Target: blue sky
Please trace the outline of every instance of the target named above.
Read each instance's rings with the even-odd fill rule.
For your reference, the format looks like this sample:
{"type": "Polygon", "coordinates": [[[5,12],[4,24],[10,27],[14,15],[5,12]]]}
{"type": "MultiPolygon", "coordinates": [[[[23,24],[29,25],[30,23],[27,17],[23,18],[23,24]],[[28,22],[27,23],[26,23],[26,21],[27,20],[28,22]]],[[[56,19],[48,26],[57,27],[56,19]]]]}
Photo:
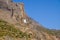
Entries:
{"type": "Polygon", "coordinates": [[[14,0],[14,2],[24,2],[25,10],[26,13],[32,18],[38,22],[45,27],[51,29],[60,29],[60,0],[14,0]]]}

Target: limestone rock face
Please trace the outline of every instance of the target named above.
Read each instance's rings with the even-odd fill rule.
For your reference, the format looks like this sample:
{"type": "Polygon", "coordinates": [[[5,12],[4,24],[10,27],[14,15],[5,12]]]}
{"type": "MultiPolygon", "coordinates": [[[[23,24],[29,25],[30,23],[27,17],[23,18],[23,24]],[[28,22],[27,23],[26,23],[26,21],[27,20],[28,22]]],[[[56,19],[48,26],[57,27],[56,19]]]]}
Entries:
{"type": "Polygon", "coordinates": [[[0,40],[60,40],[60,30],[50,30],[50,29],[47,29],[40,25],[38,22],[35,21],[36,21],[29,17],[29,16],[27,16],[27,14],[26,15],[24,10],[24,4],[23,3],[14,3],[14,2],[12,2],[12,0],[0,0],[0,40]],[[10,25],[15,25],[11,27],[10,25]],[[4,21],[1,21],[1,20],[4,20],[4,21]],[[4,35],[2,35],[3,33],[4,35]],[[5,21],[7,21],[5,22],[5,21]],[[1,28],[3,28],[1,29],[1,28]],[[3,22],[4,22],[4,23],[3,22]],[[6,22],[7,22],[7,23],[6,22]],[[6,23],[6,24],[5,24],[6,23]],[[5,26],[5,27],[4,27],[5,26]],[[6,30],[5,30],[6,29],[6,30]],[[17,30],[16,29],[17,29],[17,30]],[[1,37],[2,36],[2,37],[1,37]]]}
{"type": "Polygon", "coordinates": [[[24,4],[23,3],[19,3],[17,4],[12,2],[12,0],[0,0],[0,12],[1,10],[0,17],[1,15],[0,19],[3,18],[5,20],[9,22],[10,21],[11,22],[14,24],[14,23],[23,19],[27,17],[23,17],[27,15],[24,13],[24,4]],[[4,12],[3,13],[3,11],[4,11],[4,12]],[[8,21],[8,20],[9,20],[9,21],[8,21]]]}

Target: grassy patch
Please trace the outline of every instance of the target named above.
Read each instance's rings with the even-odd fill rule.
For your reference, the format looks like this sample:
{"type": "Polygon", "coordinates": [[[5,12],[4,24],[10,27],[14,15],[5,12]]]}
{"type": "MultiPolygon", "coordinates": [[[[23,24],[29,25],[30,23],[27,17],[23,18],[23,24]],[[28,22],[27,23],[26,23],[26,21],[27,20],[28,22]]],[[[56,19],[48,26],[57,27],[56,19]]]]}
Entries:
{"type": "Polygon", "coordinates": [[[21,31],[17,29],[12,25],[8,25],[10,24],[4,21],[0,20],[0,37],[2,37],[8,35],[12,37],[21,38],[25,37],[28,38],[29,38],[29,35],[25,33],[24,33],[21,31]]]}

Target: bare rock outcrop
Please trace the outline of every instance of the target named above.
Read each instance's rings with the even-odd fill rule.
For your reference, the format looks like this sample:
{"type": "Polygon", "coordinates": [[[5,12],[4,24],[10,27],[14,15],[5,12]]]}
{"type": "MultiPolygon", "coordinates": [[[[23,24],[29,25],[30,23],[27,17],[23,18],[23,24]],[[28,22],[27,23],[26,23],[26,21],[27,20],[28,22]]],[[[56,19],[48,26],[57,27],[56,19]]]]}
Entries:
{"type": "MultiPolygon", "coordinates": [[[[3,19],[14,24],[14,23],[18,21],[19,23],[19,21],[22,22],[21,20],[26,18],[27,17],[24,11],[24,4],[22,3],[15,3],[11,1],[13,0],[0,0],[0,17],[1,15],[0,20],[2,18],[3,19]],[[4,12],[3,13],[3,11],[4,11],[4,12]],[[25,16],[25,17],[24,18],[24,16],[25,16]]],[[[25,22],[27,21],[25,20],[24,20],[25,22]]]]}

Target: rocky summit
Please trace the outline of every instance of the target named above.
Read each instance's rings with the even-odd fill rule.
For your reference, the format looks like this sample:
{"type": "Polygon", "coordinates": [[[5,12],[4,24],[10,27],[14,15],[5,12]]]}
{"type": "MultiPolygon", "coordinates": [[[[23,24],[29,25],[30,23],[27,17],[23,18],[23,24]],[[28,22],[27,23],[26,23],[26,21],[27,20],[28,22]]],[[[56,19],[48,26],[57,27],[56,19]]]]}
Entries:
{"type": "Polygon", "coordinates": [[[54,30],[48,29],[44,27],[34,20],[27,15],[24,10],[24,3],[15,3],[11,0],[0,0],[0,40],[60,40],[60,30],[54,30]]]}

